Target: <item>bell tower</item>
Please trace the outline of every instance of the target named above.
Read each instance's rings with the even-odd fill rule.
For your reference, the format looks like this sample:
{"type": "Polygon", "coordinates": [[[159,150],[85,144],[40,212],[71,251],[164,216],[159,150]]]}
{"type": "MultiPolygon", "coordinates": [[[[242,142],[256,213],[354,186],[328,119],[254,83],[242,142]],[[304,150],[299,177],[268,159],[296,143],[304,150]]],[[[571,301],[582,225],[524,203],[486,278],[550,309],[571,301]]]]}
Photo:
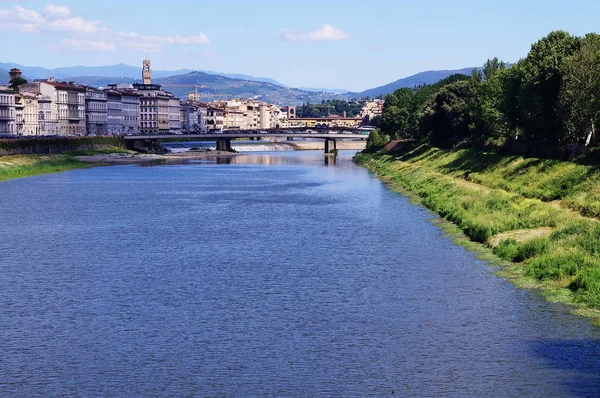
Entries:
{"type": "Polygon", "coordinates": [[[152,72],[150,68],[150,60],[148,59],[144,59],[143,61],[143,65],[142,76],[143,84],[148,85],[152,84],[151,83],[152,77],[152,72]]]}

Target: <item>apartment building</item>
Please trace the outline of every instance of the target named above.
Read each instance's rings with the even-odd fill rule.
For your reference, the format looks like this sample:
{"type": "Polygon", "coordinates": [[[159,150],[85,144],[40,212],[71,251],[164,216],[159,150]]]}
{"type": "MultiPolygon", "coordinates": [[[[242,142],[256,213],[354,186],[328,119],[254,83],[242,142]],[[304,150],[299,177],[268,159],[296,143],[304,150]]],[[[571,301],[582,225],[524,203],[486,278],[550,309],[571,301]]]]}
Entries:
{"type": "Polygon", "coordinates": [[[207,108],[207,114],[206,118],[207,130],[212,131],[219,131],[225,129],[225,118],[226,110],[223,108],[209,105],[207,108]]]}
{"type": "Polygon", "coordinates": [[[122,97],[123,134],[138,134],[140,130],[140,102],[141,96],[134,91],[132,86],[128,87],[117,87],[118,91],[121,93],[122,97]]]}
{"type": "Polygon", "coordinates": [[[108,126],[108,104],[107,106],[108,98],[106,92],[88,87],[86,89],[85,105],[86,109],[86,133],[90,135],[103,135],[107,134],[108,126]]]}
{"type": "Polygon", "coordinates": [[[162,91],[157,93],[157,113],[158,129],[159,133],[166,133],[170,132],[169,115],[169,104],[170,96],[166,92],[162,91]]]}
{"type": "Polygon", "coordinates": [[[20,136],[24,135],[24,129],[25,125],[24,118],[24,104],[23,97],[19,93],[15,93],[15,134],[20,136]]]}
{"type": "Polygon", "coordinates": [[[107,135],[118,135],[123,134],[123,124],[124,120],[123,111],[122,95],[118,90],[109,89],[105,91],[107,98],[107,135]]]}
{"type": "Polygon", "coordinates": [[[15,92],[11,89],[7,87],[0,86],[0,134],[15,134],[16,130],[16,114],[15,99],[15,92]]]}
{"type": "Polygon", "coordinates": [[[18,101],[22,110],[17,112],[17,125],[22,124],[16,128],[19,130],[17,134],[25,136],[40,136],[39,119],[39,111],[38,96],[30,93],[23,93],[18,96],[19,100],[18,101]]]}
{"type": "Polygon", "coordinates": [[[86,130],[85,117],[85,97],[86,87],[71,83],[67,83],[48,81],[47,83],[55,88],[55,100],[58,118],[59,131],[59,135],[80,136],[85,135],[86,130]]]}
{"type": "Polygon", "coordinates": [[[169,132],[177,132],[181,131],[181,106],[179,98],[171,97],[168,100],[168,112],[169,128],[169,132]]]}

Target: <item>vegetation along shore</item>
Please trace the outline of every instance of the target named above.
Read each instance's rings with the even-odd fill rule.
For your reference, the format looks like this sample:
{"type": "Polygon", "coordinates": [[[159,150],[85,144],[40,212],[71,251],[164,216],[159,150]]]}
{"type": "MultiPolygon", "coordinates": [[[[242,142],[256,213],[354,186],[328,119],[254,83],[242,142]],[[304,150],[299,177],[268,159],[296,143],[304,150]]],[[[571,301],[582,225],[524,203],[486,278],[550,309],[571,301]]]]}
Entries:
{"type": "Polygon", "coordinates": [[[596,132],[600,122],[600,36],[593,33],[579,38],[557,30],[535,43],[527,57],[510,66],[496,59],[487,61],[483,68],[473,70],[471,76],[454,75],[434,85],[398,90],[385,98],[381,129],[370,134],[366,150],[355,157],[356,162],[367,167],[396,189],[415,195],[421,203],[457,226],[470,241],[464,244],[483,250],[508,264],[502,274],[522,286],[541,288],[549,299],[571,303],[578,306],[578,311],[600,320],[600,152],[596,147],[596,132]]]}

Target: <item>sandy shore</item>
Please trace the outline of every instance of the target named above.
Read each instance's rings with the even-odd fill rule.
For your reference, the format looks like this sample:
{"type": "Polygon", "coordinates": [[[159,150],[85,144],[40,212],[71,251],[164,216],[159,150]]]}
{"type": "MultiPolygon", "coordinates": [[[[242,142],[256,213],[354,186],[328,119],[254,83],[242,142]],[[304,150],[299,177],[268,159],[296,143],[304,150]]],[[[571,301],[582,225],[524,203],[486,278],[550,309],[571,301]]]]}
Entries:
{"type": "Polygon", "coordinates": [[[77,159],[84,162],[107,164],[129,164],[150,163],[176,161],[180,161],[200,159],[209,159],[219,157],[230,157],[239,155],[238,153],[215,151],[185,151],[187,152],[163,154],[130,154],[124,153],[102,154],[87,156],[76,156],[77,159]]]}
{"type": "MultiPolygon", "coordinates": [[[[324,150],[324,141],[293,142],[288,143],[296,148],[296,150],[324,150]]],[[[337,141],[336,146],[338,150],[362,150],[366,148],[366,141],[337,141]]]]}

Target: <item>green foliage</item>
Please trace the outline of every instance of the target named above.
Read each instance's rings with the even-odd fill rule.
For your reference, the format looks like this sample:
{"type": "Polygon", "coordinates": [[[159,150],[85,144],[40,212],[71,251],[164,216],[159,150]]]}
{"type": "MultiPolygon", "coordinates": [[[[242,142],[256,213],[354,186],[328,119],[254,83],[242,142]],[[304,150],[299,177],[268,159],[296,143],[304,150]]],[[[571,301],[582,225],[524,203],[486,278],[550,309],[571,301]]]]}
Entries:
{"type": "Polygon", "coordinates": [[[473,131],[473,117],[470,111],[475,95],[472,84],[468,81],[462,81],[450,84],[440,90],[428,104],[420,120],[420,128],[423,136],[428,136],[432,144],[438,147],[443,148],[450,147],[459,142],[470,138],[473,131]]]}
{"type": "Polygon", "coordinates": [[[521,75],[521,83],[516,101],[519,109],[519,125],[525,133],[524,139],[531,145],[558,145],[563,143],[561,132],[562,124],[558,110],[559,96],[563,79],[563,69],[565,60],[578,50],[580,40],[563,31],[554,31],[533,45],[527,57],[515,66],[521,75]]]}
{"type": "Polygon", "coordinates": [[[494,253],[503,259],[514,262],[522,262],[528,259],[539,256],[549,251],[549,242],[547,238],[537,238],[526,241],[522,243],[518,243],[515,239],[509,239],[503,240],[499,246],[494,249],[494,253]]]}
{"type": "Polygon", "coordinates": [[[91,149],[75,150],[63,152],[64,155],[73,156],[89,156],[98,155],[119,153],[121,154],[134,153],[122,147],[107,147],[105,148],[91,149]]]}
{"type": "Polygon", "coordinates": [[[470,77],[462,75],[454,75],[434,85],[399,90],[386,97],[381,127],[383,132],[394,138],[407,138],[428,139],[431,144],[444,148],[451,147],[463,142],[470,146],[500,148],[510,152],[549,158],[569,156],[573,146],[592,146],[596,144],[596,130],[600,122],[600,35],[589,34],[582,38],[573,36],[563,31],[554,31],[532,45],[526,57],[510,67],[497,58],[490,59],[480,68],[474,69],[470,77]]]}
{"type": "Polygon", "coordinates": [[[59,155],[48,156],[26,155],[19,155],[17,156],[8,156],[2,157],[2,161],[0,165],[0,181],[4,181],[17,178],[22,178],[44,174],[60,172],[78,168],[92,167],[91,164],[81,162],[71,157],[59,155]]]}
{"type": "Polygon", "coordinates": [[[321,105],[307,103],[301,106],[297,107],[297,117],[312,117],[317,118],[335,114],[343,117],[345,111],[347,117],[357,117],[362,109],[363,103],[358,101],[329,100],[327,101],[322,101],[321,105]]]}
{"type": "Polygon", "coordinates": [[[389,141],[391,137],[384,135],[382,135],[378,129],[371,131],[367,140],[365,152],[370,153],[376,152],[384,147],[389,141]]]}
{"type": "Polygon", "coordinates": [[[600,36],[596,34],[589,34],[581,40],[581,49],[568,57],[562,65],[563,82],[560,99],[560,103],[564,116],[565,134],[568,141],[588,145],[595,141],[595,131],[600,121],[600,36]]]}
{"type": "Polygon", "coordinates": [[[437,92],[445,87],[461,81],[468,80],[467,76],[459,74],[454,74],[433,85],[427,85],[413,89],[405,88],[397,90],[392,94],[387,95],[384,106],[381,127],[383,133],[388,135],[393,138],[418,138],[421,136],[419,126],[419,122],[426,104],[437,92]]]}
{"type": "Polygon", "coordinates": [[[577,210],[584,214],[600,215],[600,168],[566,161],[505,156],[473,149],[441,150],[425,145],[413,149],[407,149],[392,156],[384,152],[357,155],[356,161],[367,166],[385,180],[420,197],[423,204],[456,225],[473,241],[491,245],[499,239],[499,245],[493,249],[496,256],[509,261],[522,263],[521,269],[527,277],[544,282],[546,286],[569,287],[575,299],[591,307],[600,308],[600,222],[583,217],[572,210],[577,210]]]}
{"type": "Polygon", "coordinates": [[[10,80],[9,87],[16,91],[17,92],[19,92],[19,87],[24,84],[27,84],[28,82],[27,80],[21,77],[17,77],[10,80]]]}

